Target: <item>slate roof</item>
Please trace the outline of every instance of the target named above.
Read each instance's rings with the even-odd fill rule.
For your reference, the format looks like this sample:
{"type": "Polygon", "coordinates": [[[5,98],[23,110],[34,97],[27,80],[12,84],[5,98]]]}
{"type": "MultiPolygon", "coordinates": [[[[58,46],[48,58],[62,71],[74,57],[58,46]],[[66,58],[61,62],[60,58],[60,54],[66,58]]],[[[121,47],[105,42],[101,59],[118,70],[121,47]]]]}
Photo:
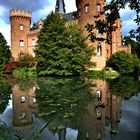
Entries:
{"type": "Polygon", "coordinates": [[[77,19],[77,11],[75,11],[70,13],[64,14],[63,14],[65,21],[69,21],[77,19]]]}

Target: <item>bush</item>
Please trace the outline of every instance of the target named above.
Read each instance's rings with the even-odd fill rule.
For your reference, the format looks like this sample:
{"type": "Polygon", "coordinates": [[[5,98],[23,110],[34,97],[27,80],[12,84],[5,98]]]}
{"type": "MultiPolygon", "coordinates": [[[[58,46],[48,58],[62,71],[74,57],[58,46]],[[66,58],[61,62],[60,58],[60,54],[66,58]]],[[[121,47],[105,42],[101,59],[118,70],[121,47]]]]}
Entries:
{"type": "Polygon", "coordinates": [[[19,65],[19,67],[23,68],[24,67],[29,67],[27,68],[35,66],[35,61],[33,57],[34,56],[32,56],[29,54],[28,54],[21,52],[18,59],[19,65]]]}
{"type": "Polygon", "coordinates": [[[37,73],[36,74],[36,69],[34,68],[27,68],[23,67],[25,68],[20,68],[13,71],[12,75],[17,78],[21,78],[30,77],[36,77],[37,73]]]}
{"type": "Polygon", "coordinates": [[[5,74],[12,74],[13,70],[17,69],[19,66],[18,62],[11,62],[11,63],[3,65],[2,69],[2,73],[5,74]]]}
{"type": "Polygon", "coordinates": [[[108,66],[113,68],[115,70],[122,74],[126,74],[133,73],[134,71],[138,66],[140,61],[139,60],[136,55],[125,53],[127,52],[121,51],[116,52],[118,53],[113,54],[108,62],[107,66],[108,64],[108,66]]]}

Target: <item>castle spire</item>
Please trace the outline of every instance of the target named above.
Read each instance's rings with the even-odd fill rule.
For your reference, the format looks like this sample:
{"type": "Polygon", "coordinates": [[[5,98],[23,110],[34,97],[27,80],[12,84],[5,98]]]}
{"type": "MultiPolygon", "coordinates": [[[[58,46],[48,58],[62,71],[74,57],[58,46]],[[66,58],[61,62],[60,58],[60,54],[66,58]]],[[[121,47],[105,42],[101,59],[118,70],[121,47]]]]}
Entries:
{"type": "Polygon", "coordinates": [[[64,14],[66,13],[64,0],[56,0],[56,3],[55,12],[58,12],[64,14]]]}

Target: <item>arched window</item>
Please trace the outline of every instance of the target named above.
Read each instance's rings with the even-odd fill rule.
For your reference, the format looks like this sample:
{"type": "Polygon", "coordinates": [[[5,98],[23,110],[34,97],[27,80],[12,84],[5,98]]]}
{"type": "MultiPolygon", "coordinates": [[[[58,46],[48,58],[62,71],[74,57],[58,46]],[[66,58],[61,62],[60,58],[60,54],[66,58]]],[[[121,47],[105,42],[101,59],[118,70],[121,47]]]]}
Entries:
{"type": "Polygon", "coordinates": [[[98,100],[98,101],[102,99],[102,91],[98,90],[96,92],[96,96],[98,100]]]}
{"type": "Polygon", "coordinates": [[[97,12],[101,13],[99,12],[101,12],[101,8],[100,4],[97,4],[97,12]]]}
{"type": "Polygon", "coordinates": [[[23,31],[23,25],[21,23],[20,28],[20,30],[23,31]]]}
{"type": "Polygon", "coordinates": [[[20,40],[20,47],[24,47],[24,40],[20,40]]]}
{"type": "Polygon", "coordinates": [[[86,4],[85,7],[85,13],[88,13],[90,9],[90,5],[88,4],[86,4]]]}
{"type": "Polygon", "coordinates": [[[101,46],[97,46],[97,56],[101,56],[102,54],[102,47],[101,46]]]}

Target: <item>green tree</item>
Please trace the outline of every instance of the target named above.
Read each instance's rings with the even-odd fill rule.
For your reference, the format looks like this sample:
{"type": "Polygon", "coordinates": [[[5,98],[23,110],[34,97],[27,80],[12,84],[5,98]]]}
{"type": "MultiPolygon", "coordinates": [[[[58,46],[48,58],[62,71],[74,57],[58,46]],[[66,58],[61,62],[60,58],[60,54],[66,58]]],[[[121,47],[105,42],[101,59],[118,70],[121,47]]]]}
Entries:
{"type": "Polygon", "coordinates": [[[112,68],[122,74],[126,74],[134,72],[135,68],[138,67],[139,61],[139,60],[136,55],[125,53],[127,52],[121,51],[119,51],[117,52],[111,56],[111,57],[108,63],[108,66],[112,67],[112,68]]]}
{"type": "Polygon", "coordinates": [[[6,108],[9,102],[10,98],[10,94],[12,94],[11,88],[12,87],[1,79],[3,78],[0,78],[0,114],[2,114],[6,108]]]}
{"type": "Polygon", "coordinates": [[[3,35],[2,34],[1,32],[0,34],[0,71],[2,67],[2,66],[10,61],[11,53],[8,45],[7,44],[7,43],[3,35]]]}
{"type": "Polygon", "coordinates": [[[70,25],[72,26],[65,27],[65,23],[63,18],[62,17],[59,13],[50,13],[46,19],[45,19],[43,28],[40,33],[38,41],[38,46],[36,50],[35,50],[37,65],[37,71],[39,75],[67,75],[79,75],[83,73],[86,69],[88,67],[94,64],[90,62],[91,54],[92,56],[93,52],[85,43],[85,41],[81,34],[81,30],[75,25],[70,25]]]}
{"type": "Polygon", "coordinates": [[[121,76],[114,79],[108,79],[109,90],[111,94],[116,95],[114,96],[119,96],[125,99],[130,99],[130,97],[138,93],[139,93],[140,89],[140,82],[133,76],[129,76],[123,75],[125,76],[121,76]]]}
{"type": "Polygon", "coordinates": [[[140,58],[140,51],[139,42],[134,40],[129,36],[124,36],[123,39],[123,43],[126,45],[131,45],[131,51],[132,53],[137,55],[138,58],[140,58]]]}

